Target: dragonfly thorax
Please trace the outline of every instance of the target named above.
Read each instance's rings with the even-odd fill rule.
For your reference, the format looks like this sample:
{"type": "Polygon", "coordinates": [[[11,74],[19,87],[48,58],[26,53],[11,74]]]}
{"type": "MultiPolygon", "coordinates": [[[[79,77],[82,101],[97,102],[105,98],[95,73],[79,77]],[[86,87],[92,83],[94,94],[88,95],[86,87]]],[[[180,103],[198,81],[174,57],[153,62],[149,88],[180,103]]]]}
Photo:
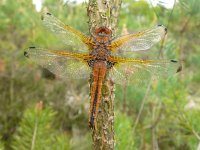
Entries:
{"type": "Polygon", "coordinates": [[[106,46],[99,46],[95,48],[94,48],[92,52],[89,54],[93,56],[94,59],[95,57],[95,60],[103,60],[103,61],[107,60],[107,59],[110,55],[111,54],[109,48],[108,50],[106,46]]]}

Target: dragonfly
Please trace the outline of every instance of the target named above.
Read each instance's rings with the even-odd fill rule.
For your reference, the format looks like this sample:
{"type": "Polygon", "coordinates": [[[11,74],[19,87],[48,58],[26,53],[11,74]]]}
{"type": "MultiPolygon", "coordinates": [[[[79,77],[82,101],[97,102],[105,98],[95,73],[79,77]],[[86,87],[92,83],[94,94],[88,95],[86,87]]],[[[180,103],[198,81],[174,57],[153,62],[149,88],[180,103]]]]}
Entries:
{"type": "Polygon", "coordinates": [[[65,24],[48,12],[42,15],[42,21],[45,26],[67,45],[72,47],[69,50],[65,49],[61,50],[49,49],[45,49],[38,47],[30,47],[24,51],[24,55],[40,65],[58,76],[65,78],[84,79],[91,79],[90,90],[90,108],[89,127],[94,129],[101,99],[102,86],[106,78],[111,78],[115,83],[122,84],[126,83],[129,85],[135,85],[139,84],[143,85],[145,81],[148,81],[153,78],[166,78],[171,74],[181,71],[179,61],[173,60],[155,59],[132,58],[131,53],[148,50],[154,45],[163,39],[167,32],[167,28],[162,25],[159,25],[141,32],[121,36],[114,38],[112,34],[112,30],[104,26],[96,27],[89,37],[81,32],[65,24]],[[123,55],[128,53],[128,56],[123,55]]]}

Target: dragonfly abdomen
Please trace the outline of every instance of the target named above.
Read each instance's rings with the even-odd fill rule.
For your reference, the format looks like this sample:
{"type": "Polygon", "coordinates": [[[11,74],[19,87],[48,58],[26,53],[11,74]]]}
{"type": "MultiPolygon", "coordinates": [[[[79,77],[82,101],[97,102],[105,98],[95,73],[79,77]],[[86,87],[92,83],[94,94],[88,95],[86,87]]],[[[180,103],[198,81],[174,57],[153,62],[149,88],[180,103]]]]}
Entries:
{"type": "Polygon", "coordinates": [[[94,125],[97,115],[100,102],[101,92],[103,81],[105,77],[106,71],[106,63],[105,65],[104,61],[99,61],[101,62],[96,62],[94,65],[92,75],[93,81],[92,79],[91,90],[91,94],[90,109],[90,113],[89,126],[90,128],[94,128],[94,125]]]}

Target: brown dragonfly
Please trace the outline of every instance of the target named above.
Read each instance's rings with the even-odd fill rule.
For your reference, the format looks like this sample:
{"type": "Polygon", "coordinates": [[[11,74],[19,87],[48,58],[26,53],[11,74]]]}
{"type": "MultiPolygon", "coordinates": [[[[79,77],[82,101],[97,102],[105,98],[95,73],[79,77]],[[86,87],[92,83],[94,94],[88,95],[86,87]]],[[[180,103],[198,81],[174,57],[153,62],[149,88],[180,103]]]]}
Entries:
{"type": "Polygon", "coordinates": [[[107,76],[112,78],[115,83],[123,84],[124,83],[136,85],[138,84],[142,84],[146,81],[148,81],[152,78],[167,78],[170,74],[178,72],[180,70],[178,61],[172,60],[152,60],[131,58],[131,53],[139,51],[147,50],[162,39],[168,30],[164,26],[160,25],[144,31],[115,38],[112,37],[112,31],[106,27],[97,27],[91,36],[87,36],[67,25],[66,25],[49,13],[45,13],[42,17],[43,24],[51,31],[57,35],[68,45],[73,48],[70,50],[62,50],[46,49],[35,47],[29,47],[24,53],[25,56],[31,59],[43,67],[46,68],[53,73],[64,78],[84,78],[89,79],[91,76],[92,82],[90,89],[91,100],[90,101],[90,110],[89,127],[94,128],[101,96],[102,85],[107,76]],[[126,52],[130,57],[125,57],[126,52]]]}

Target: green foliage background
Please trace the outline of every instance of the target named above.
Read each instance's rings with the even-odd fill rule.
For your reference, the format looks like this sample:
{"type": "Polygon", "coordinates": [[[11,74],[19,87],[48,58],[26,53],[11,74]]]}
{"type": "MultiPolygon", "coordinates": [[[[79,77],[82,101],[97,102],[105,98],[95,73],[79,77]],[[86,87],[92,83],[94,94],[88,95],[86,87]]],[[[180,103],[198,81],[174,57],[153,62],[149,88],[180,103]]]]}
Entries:
{"type": "MultiPolygon", "coordinates": [[[[31,149],[37,120],[39,119],[38,124],[37,136],[35,141],[34,150],[47,149],[73,149],[87,150],[92,148],[90,131],[87,126],[89,111],[89,89],[87,81],[63,80],[56,78],[46,70],[28,61],[23,55],[24,49],[32,45],[50,48],[61,48],[65,46],[52,34],[44,29],[40,20],[41,12],[37,12],[31,0],[2,0],[0,3],[0,149],[11,150],[19,149],[22,150],[31,149]],[[43,102],[42,109],[37,112],[39,101],[43,102]]],[[[200,146],[200,59],[200,48],[199,44],[200,34],[200,9],[199,0],[181,0],[175,5],[174,10],[164,8],[162,1],[159,6],[153,7],[145,1],[123,0],[120,13],[118,31],[118,35],[124,34],[126,30],[130,33],[149,28],[158,24],[162,24],[168,26],[168,34],[162,52],[164,58],[181,60],[183,71],[167,80],[161,80],[142,87],[127,86],[116,86],[115,94],[115,103],[116,117],[115,121],[116,139],[116,149],[123,150],[147,149],[178,150],[193,150],[200,146]]],[[[86,9],[87,3],[79,4],[72,2],[65,3],[61,1],[45,0],[42,8],[48,10],[58,18],[67,24],[87,34],[88,32],[86,9]]],[[[149,54],[157,58],[159,53],[160,45],[154,46],[149,54]]]]}

